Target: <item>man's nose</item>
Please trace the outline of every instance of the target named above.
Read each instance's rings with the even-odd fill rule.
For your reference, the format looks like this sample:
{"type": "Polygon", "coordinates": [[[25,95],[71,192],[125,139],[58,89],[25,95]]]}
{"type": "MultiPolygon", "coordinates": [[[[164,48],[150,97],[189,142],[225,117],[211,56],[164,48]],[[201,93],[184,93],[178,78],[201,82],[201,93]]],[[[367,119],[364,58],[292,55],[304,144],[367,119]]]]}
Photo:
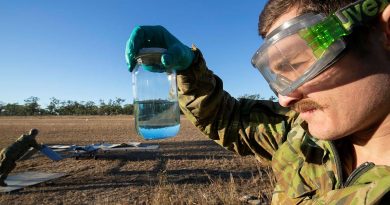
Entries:
{"type": "Polygon", "coordinates": [[[290,107],[298,101],[302,99],[303,98],[303,94],[300,92],[296,90],[286,96],[279,94],[278,95],[279,104],[284,107],[290,107]]]}

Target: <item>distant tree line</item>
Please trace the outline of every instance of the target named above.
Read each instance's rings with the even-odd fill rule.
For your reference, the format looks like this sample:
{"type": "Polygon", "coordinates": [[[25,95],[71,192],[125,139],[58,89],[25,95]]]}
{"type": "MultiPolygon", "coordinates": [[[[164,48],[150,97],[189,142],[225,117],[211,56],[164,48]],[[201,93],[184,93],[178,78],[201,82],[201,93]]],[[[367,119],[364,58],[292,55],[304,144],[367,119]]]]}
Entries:
{"type": "MultiPolygon", "coordinates": [[[[0,116],[28,116],[51,115],[134,115],[134,108],[133,104],[124,104],[125,100],[121,98],[109,99],[106,103],[104,100],[100,100],[98,104],[92,101],[72,101],[70,100],[62,101],[56,98],[50,98],[50,102],[45,109],[38,102],[40,98],[32,96],[24,100],[25,104],[12,103],[8,103],[0,102],[0,116]]],[[[252,95],[245,94],[237,98],[239,99],[244,98],[256,100],[266,100],[258,94],[252,95]]],[[[273,96],[271,96],[268,100],[276,101],[278,99],[273,96]]]]}
{"type": "Polygon", "coordinates": [[[62,101],[56,98],[50,98],[50,102],[48,106],[44,109],[38,102],[40,98],[32,96],[25,100],[23,105],[16,103],[6,103],[0,102],[0,116],[26,116],[49,115],[122,115],[133,115],[134,108],[132,104],[123,104],[126,100],[119,98],[117,98],[114,100],[111,99],[106,102],[104,100],[100,100],[99,105],[92,101],[80,101],[82,102],[68,100],[62,101]]]}
{"type": "MultiPolygon", "coordinates": [[[[266,100],[266,98],[261,96],[260,94],[245,94],[243,95],[238,97],[238,99],[245,99],[260,100],[266,100]]],[[[271,101],[277,101],[278,99],[274,96],[272,96],[267,99],[271,101]]]]}

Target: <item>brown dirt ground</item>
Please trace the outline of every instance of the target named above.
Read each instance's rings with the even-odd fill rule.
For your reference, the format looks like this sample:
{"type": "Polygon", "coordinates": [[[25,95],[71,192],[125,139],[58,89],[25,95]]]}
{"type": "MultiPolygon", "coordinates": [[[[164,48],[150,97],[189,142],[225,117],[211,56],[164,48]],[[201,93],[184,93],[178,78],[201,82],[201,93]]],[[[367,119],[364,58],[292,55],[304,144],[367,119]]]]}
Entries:
{"type": "Polygon", "coordinates": [[[0,117],[0,148],[4,148],[10,144],[19,136],[32,128],[38,128],[40,132],[36,140],[45,144],[70,144],[84,145],[102,142],[115,143],[138,142],[161,145],[158,151],[120,153],[107,155],[101,155],[96,159],[87,157],[79,159],[67,158],[56,163],[37,153],[28,160],[18,161],[16,169],[12,172],[34,171],[55,172],[66,172],[67,176],[26,188],[15,192],[0,194],[0,204],[240,204],[239,198],[245,195],[251,195],[259,197],[263,202],[268,203],[272,187],[272,175],[269,168],[261,165],[251,156],[241,157],[222,148],[211,140],[208,139],[185,118],[181,118],[181,129],[178,136],[169,139],[154,141],[146,141],[137,136],[134,129],[134,121],[132,116],[47,116],[43,117],[0,117]]]}

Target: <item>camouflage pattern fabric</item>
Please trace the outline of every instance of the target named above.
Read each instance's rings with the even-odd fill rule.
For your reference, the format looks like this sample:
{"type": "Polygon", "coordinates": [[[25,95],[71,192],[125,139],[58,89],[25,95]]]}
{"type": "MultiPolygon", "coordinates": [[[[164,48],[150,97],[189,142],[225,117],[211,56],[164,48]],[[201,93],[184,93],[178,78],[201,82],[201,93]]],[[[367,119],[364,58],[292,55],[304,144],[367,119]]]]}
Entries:
{"type": "Polygon", "coordinates": [[[34,136],[28,135],[23,135],[20,137],[11,145],[2,150],[0,154],[0,181],[3,181],[8,175],[15,167],[16,166],[15,161],[19,159],[21,157],[32,147],[39,150],[42,147],[36,141],[34,136]]]}
{"type": "Polygon", "coordinates": [[[39,145],[36,141],[34,136],[28,135],[21,135],[13,144],[6,148],[2,150],[1,155],[4,155],[6,159],[7,158],[11,160],[15,160],[15,161],[24,155],[24,153],[28,151],[31,147],[33,147],[39,150],[40,148],[41,150],[41,145],[39,145]]]}
{"type": "Polygon", "coordinates": [[[254,155],[261,163],[269,163],[272,167],[277,180],[271,204],[390,204],[389,198],[390,192],[390,166],[377,166],[372,163],[366,163],[349,173],[351,163],[353,159],[351,154],[343,153],[341,158],[337,148],[341,142],[336,142],[317,140],[306,131],[306,124],[298,116],[297,112],[281,107],[277,102],[243,99],[239,101],[235,99],[223,90],[223,84],[220,78],[208,69],[200,51],[193,47],[196,56],[193,63],[189,69],[178,72],[177,78],[179,94],[179,104],[186,117],[206,135],[222,146],[241,155],[254,155]],[[348,173],[349,177],[345,180],[344,173],[348,173]]]}
{"type": "Polygon", "coordinates": [[[7,177],[10,172],[16,167],[16,165],[15,161],[4,158],[4,155],[1,155],[0,158],[0,186],[5,186],[4,181],[7,177]]]}

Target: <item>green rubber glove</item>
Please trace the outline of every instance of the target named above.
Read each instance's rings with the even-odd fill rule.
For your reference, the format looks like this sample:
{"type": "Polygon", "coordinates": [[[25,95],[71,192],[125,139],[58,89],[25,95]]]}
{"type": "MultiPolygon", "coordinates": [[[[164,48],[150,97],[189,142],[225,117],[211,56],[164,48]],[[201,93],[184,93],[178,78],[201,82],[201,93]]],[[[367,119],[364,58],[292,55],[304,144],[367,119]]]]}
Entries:
{"type": "Polygon", "coordinates": [[[131,73],[136,64],[136,57],[140,49],[144,48],[155,47],[163,48],[167,49],[167,52],[161,56],[161,61],[164,67],[169,69],[182,70],[187,69],[190,65],[194,58],[194,54],[190,48],[186,46],[182,43],[167,30],[161,26],[137,26],[132,32],[129,39],[126,44],[126,48],[125,55],[128,67],[131,73]]]}

